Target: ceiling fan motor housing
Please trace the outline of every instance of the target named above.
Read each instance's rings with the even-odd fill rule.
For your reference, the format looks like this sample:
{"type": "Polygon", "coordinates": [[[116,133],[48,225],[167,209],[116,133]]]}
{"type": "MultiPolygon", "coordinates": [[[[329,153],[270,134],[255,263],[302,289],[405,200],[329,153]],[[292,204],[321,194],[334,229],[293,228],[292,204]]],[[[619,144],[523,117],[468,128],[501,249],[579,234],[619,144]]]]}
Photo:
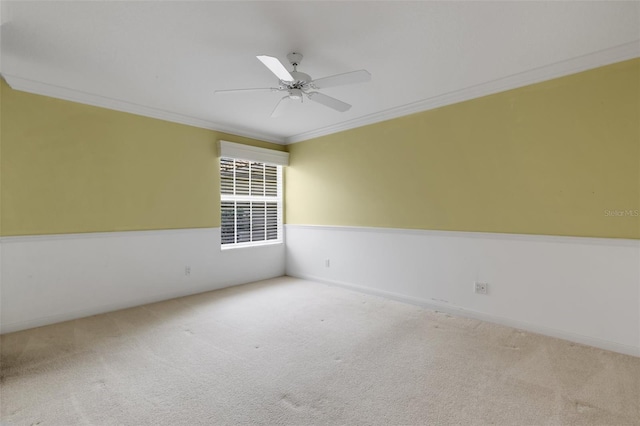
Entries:
{"type": "Polygon", "coordinates": [[[293,82],[288,83],[287,86],[291,89],[305,89],[308,84],[313,80],[308,74],[297,71],[297,67],[300,63],[303,57],[303,54],[293,52],[288,54],[287,57],[293,67],[293,71],[289,72],[294,79],[293,82]]]}
{"type": "Polygon", "coordinates": [[[307,84],[312,81],[311,77],[308,74],[296,71],[291,71],[293,72],[289,72],[294,79],[294,84],[302,85],[307,84]]]}

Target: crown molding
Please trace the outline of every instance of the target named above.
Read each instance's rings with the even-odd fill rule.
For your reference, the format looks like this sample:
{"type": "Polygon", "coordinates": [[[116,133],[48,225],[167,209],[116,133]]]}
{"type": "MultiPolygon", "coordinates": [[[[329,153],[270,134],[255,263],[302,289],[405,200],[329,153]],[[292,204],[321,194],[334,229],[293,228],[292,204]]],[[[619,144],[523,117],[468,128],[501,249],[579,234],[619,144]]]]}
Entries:
{"type": "Polygon", "coordinates": [[[551,64],[465,88],[390,109],[333,125],[287,137],[285,143],[290,144],[307,140],[412,114],[505,91],[607,65],[635,58],[640,57],[640,40],[631,42],[551,64]]]}
{"type": "Polygon", "coordinates": [[[400,106],[321,128],[283,138],[242,127],[231,126],[120,100],[70,89],[3,73],[2,76],[12,89],[129,113],[162,120],[236,135],[284,145],[303,141],[404,116],[525,86],[634,58],[640,57],[640,39],[624,44],[501,78],[400,106]]]}
{"type": "Polygon", "coordinates": [[[244,128],[225,125],[164,110],[154,108],[133,103],[71,89],[3,73],[2,76],[10,87],[15,90],[56,98],[133,114],[206,129],[256,139],[281,145],[285,143],[284,139],[271,135],[244,128]]]}

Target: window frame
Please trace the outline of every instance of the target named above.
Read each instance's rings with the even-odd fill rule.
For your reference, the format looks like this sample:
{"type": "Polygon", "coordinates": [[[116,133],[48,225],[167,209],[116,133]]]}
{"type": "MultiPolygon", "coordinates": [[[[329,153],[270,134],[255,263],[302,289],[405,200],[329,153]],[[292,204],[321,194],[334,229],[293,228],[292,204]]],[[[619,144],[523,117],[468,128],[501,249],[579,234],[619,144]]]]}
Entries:
{"type": "MultiPolygon", "coordinates": [[[[284,238],[283,208],[284,204],[283,183],[283,167],[288,165],[288,153],[224,141],[219,142],[220,147],[217,164],[220,182],[219,197],[220,219],[220,250],[227,250],[241,248],[283,244],[284,238]],[[264,213],[265,217],[264,240],[238,242],[237,202],[260,203],[265,203],[264,213]],[[234,166],[234,194],[224,194],[222,182],[222,158],[249,162],[248,172],[249,176],[248,186],[250,194],[235,194],[237,186],[235,176],[236,169],[234,166]],[[266,195],[266,171],[264,168],[262,173],[265,180],[265,195],[251,195],[252,162],[276,167],[276,196],[266,195]],[[223,243],[222,229],[223,225],[223,202],[234,202],[234,243],[223,243]],[[276,203],[276,225],[277,239],[267,239],[268,233],[268,212],[267,203],[276,203]]],[[[253,219],[250,215],[249,222],[250,233],[253,232],[253,219]]],[[[252,216],[253,212],[251,204],[249,209],[252,216]]]]}

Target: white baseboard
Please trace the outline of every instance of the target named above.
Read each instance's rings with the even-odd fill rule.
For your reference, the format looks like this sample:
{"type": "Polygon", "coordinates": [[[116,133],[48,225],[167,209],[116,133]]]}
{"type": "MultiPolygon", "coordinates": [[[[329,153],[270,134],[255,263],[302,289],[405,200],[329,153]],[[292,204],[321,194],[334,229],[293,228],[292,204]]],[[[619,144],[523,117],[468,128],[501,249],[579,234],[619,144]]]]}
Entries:
{"type": "Polygon", "coordinates": [[[287,275],[313,280],[454,314],[478,319],[630,355],[640,356],[640,241],[634,240],[519,235],[375,228],[286,225],[287,275]],[[489,295],[478,295],[473,292],[473,281],[489,282],[489,295]]]}
{"type": "Polygon", "coordinates": [[[154,295],[147,297],[138,297],[134,299],[123,300],[119,302],[101,305],[100,304],[84,309],[72,309],[61,313],[9,322],[3,321],[1,325],[2,329],[2,334],[44,326],[62,322],[120,310],[185,296],[201,293],[202,291],[197,290],[188,294],[178,291],[154,295]]]}
{"type": "Polygon", "coordinates": [[[220,250],[220,228],[193,229],[5,237],[0,240],[1,259],[0,292],[0,333],[6,333],[106,312],[284,275],[284,244],[253,247],[235,250],[220,250]]]}
{"type": "Polygon", "coordinates": [[[379,290],[359,285],[320,278],[309,275],[289,275],[295,278],[310,280],[362,293],[368,294],[418,306],[437,311],[468,318],[480,320],[509,327],[557,338],[581,344],[624,354],[640,357],[640,348],[585,336],[547,327],[470,310],[461,307],[432,300],[421,299],[387,291],[379,290]]]}

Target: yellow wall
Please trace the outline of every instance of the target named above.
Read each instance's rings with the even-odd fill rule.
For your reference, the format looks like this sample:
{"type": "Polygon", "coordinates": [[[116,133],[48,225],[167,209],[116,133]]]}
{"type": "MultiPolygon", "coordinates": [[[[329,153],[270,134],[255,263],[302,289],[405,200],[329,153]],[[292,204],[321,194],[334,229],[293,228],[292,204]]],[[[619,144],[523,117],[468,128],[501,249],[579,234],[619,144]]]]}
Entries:
{"type": "MultiPolygon", "coordinates": [[[[640,217],[606,215],[607,210],[629,211],[640,210],[640,59],[636,59],[586,72],[288,146],[290,158],[285,189],[287,223],[611,237],[640,238],[640,217]]],[[[192,127],[15,91],[0,83],[0,236],[205,227],[219,226],[218,181],[215,142],[222,139],[282,150],[281,146],[192,127]]]]}
{"type": "Polygon", "coordinates": [[[219,227],[219,178],[216,154],[216,141],[221,139],[281,150],[285,147],[226,134],[12,90],[2,81],[1,91],[0,176],[0,236],[207,227],[219,227]]]}
{"type": "Polygon", "coordinates": [[[290,165],[287,169],[286,198],[287,223],[538,234],[607,237],[640,238],[640,216],[607,217],[606,210],[635,211],[640,209],[640,60],[636,59],[589,71],[304,142],[289,146],[290,165]]]}

